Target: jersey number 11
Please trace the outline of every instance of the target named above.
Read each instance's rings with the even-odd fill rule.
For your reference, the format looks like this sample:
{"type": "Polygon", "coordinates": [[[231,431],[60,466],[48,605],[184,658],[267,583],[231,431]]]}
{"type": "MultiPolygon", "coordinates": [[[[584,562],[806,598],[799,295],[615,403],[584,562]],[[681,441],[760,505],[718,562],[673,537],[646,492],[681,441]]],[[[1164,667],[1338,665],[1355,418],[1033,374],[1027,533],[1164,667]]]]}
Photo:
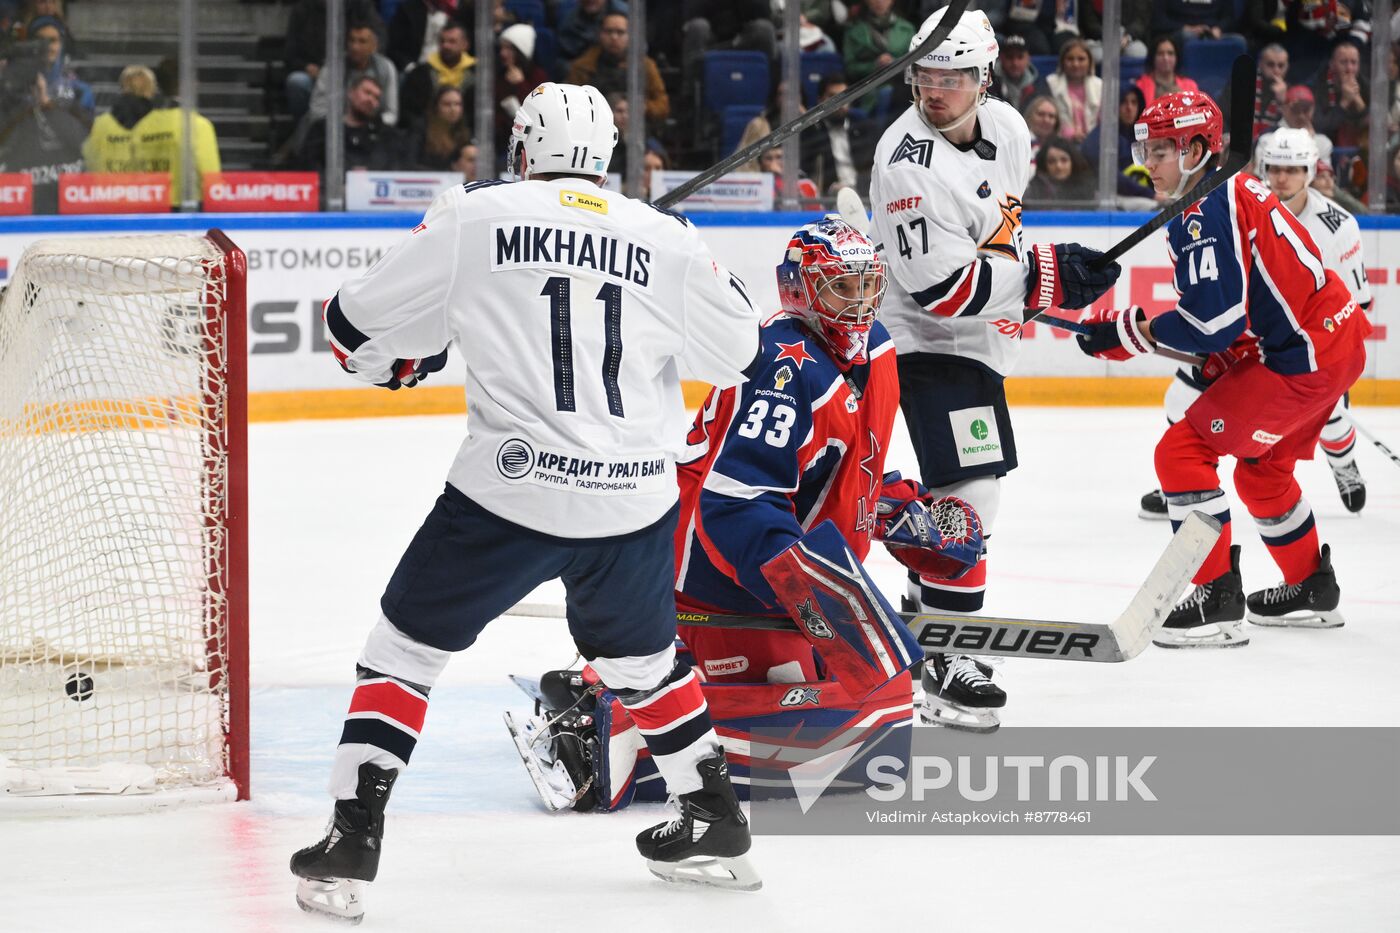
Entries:
{"type": "MultiPolygon", "coordinates": [[[[576,411],[570,300],[571,280],[563,276],[550,276],[540,294],[550,299],[552,353],[556,410],[576,411]]],[[[621,327],[622,287],[615,283],[604,283],[595,296],[604,306],[604,358],[601,374],[610,414],[616,417],[625,417],[618,381],[622,352],[621,327]]]]}

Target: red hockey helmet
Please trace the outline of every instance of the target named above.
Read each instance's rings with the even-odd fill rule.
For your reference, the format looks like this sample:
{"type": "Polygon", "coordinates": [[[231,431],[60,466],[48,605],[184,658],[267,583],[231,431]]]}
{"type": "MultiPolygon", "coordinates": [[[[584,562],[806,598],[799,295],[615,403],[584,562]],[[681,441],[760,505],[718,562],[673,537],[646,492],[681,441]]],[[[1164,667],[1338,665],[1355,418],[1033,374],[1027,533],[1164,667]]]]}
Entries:
{"type": "Polygon", "coordinates": [[[1190,141],[1199,136],[1204,138],[1208,152],[1215,155],[1223,149],[1223,116],[1218,106],[1208,95],[1197,91],[1184,91],[1162,96],[1146,107],[1134,125],[1133,158],[1138,165],[1146,165],[1147,143],[1153,140],[1166,139],[1175,141],[1179,153],[1184,154],[1189,150],[1190,141]]]}
{"type": "Polygon", "coordinates": [[[797,230],[790,240],[782,262],[776,267],[781,307],[786,314],[802,320],[844,367],[864,360],[868,336],[887,283],[885,267],[870,239],[833,213],[797,230]]]}

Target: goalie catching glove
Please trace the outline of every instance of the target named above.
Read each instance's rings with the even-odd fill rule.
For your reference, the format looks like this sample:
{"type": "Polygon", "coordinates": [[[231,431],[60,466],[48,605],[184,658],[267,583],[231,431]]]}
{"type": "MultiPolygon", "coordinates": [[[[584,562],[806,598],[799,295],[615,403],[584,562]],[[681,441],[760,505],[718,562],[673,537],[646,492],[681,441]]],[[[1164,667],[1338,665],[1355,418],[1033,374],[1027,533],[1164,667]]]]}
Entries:
{"type": "Polygon", "coordinates": [[[895,560],[924,577],[939,579],[958,579],[975,567],[983,552],[983,536],[978,515],[969,503],[951,496],[934,499],[920,483],[902,478],[898,471],[885,474],[876,510],[876,538],[882,541],[895,560]]]}
{"type": "Polygon", "coordinates": [[[1081,323],[1091,328],[1091,333],[1078,335],[1076,339],[1081,350],[1087,355],[1110,361],[1125,361],[1134,357],[1151,353],[1152,346],[1138,326],[1147,319],[1142,307],[1134,306],[1123,311],[1103,310],[1094,312],[1081,323]]]}
{"type": "Polygon", "coordinates": [[[1027,308],[1043,309],[1053,307],[1068,309],[1082,309],[1111,289],[1122,272],[1118,262],[1110,262],[1104,268],[1096,270],[1089,267],[1090,261],[1102,256],[1103,252],[1075,243],[1059,244],[1035,244],[1027,255],[1027,290],[1025,304],[1027,308]]]}

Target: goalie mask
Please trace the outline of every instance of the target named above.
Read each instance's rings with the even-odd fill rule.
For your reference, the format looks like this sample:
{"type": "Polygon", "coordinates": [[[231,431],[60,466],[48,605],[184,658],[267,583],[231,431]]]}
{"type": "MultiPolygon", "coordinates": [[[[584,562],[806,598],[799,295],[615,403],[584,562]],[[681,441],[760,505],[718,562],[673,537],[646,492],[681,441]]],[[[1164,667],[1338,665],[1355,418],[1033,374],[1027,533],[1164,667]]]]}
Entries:
{"type": "Polygon", "coordinates": [[[1133,160],[1138,165],[1147,167],[1150,158],[1158,148],[1152,145],[1154,141],[1163,140],[1173,142],[1181,179],[1171,197],[1179,197],[1189,183],[1190,178],[1209,164],[1211,155],[1223,150],[1223,118],[1220,109],[1208,95],[1193,90],[1164,95],[1146,107],[1134,125],[1133,160]],[[1204,139],[1206,152],[1197,164],[1188,167],[1186,163],[1191,142],[1198,137],[1204,139]]]}
{"type": "Polygon", "coordinates": [[[550,83],[544,83],[535,88],[517,110],[508,146],[507,169],[522,180],[539,174],[556,173],[598,178],[605,177],[618,137],[611,109],[601,93],[595,87],[550,83]]]}
{"type": "Polygon", "coordinates": [[[886,286],[885,267],[870,239],[834,214],[800,228],[793,234],[777,273],[780,302],[784,313],[802,321],[829,351],[843,369],[865,360],[868,336],[886,286]]]}

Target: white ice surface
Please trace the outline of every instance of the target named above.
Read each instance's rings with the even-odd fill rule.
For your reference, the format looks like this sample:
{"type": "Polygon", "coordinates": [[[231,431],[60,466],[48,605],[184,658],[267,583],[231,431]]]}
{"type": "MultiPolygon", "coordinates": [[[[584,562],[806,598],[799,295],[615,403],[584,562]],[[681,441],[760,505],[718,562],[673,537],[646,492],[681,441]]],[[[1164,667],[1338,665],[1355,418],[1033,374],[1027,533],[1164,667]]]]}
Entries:
{"type": "MultiPolygon", "coordinates": [[[[424,739],[392,800],[380,880],[370,888],[364,930],[698,930],[811,931],[859,929],[1030,931],[1375,931],[1400,929],[1400,840],[1389,837],[960,837],[758,838],[752,855],[767,885],[755,896],[679,889],[651,879],[632,850],[631,835],[660,816],[654,804],[611,815],[544,815],[499,719],[501,708],[526,706],[504,676],[563,666],[573,656],[562,622],[506,618],[452,664],[433,696],[424,739]]],[[[439,490],[463,427],[455,417],[255,425],[252,429],[253,801],[144,816],[0,821],[0,931],[269,931],[338,928],[296,910],[286,858],[321,833],[329,806],[322,793],[361,641],[374,620],[381,586],[439,490]]],[[[1229,652],[1149,652],[1125,665],[1008,662],[999,675],[1012,697],[1003,717],[1007,725],[1400,725],[1397,543],[1400,539],[1400,470],[1362,441],[1360,459],[1370,498],[1363,518],[1345,514],[1324,463],[1304,463],[1298,472],[1338,566],[1348,624],[1339,631],[1250,630],[1252,645],[1229,652]]],[[[995,531],[988,613],[1106,621],[1119,611],[1165,541],[1165,525],[1136,519],[1137,498],[1154,484],[1150,451],[1163,423],[1158,409],[1020,409],[1015,413],[1022,467],[1008,479],[995,531]]],[[[1247,588],[1274,584],[1278,576],[1242,509],[1235,513],[1247,588]]],[[[1359,409],[1371,429],[1400,447],[1400,409],[1359,409]]],[[[902,587],[898,567],[877,550],[870,566],[892,595],[902,587]]],[[[888,466],[916,470],[901,428],[888,466]]]]}

